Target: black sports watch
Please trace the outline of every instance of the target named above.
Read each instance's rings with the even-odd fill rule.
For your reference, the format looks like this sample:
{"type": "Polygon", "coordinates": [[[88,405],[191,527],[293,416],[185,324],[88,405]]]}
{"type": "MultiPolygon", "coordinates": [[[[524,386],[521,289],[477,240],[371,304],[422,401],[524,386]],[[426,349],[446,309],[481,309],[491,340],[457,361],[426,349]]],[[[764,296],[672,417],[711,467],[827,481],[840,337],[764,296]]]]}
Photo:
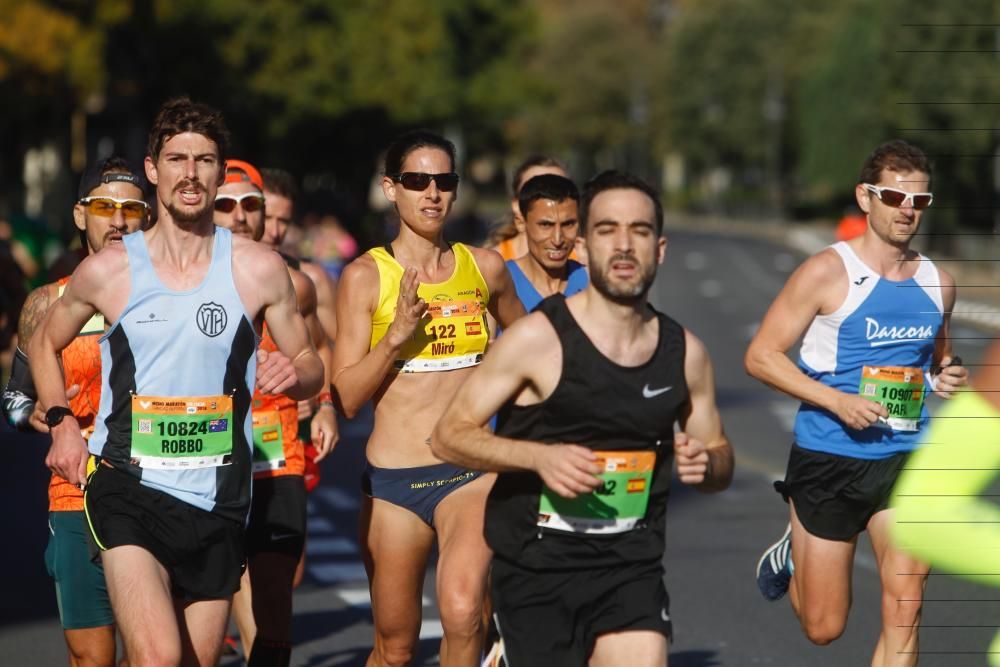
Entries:
{"type": "Polygon", "coordinates": [[[50,429],[60,424],[66,416],[73,416],[73,412],[70,408],[63,406],[56,406],[47,410],[45,414],[45,423],[50,429]]]}

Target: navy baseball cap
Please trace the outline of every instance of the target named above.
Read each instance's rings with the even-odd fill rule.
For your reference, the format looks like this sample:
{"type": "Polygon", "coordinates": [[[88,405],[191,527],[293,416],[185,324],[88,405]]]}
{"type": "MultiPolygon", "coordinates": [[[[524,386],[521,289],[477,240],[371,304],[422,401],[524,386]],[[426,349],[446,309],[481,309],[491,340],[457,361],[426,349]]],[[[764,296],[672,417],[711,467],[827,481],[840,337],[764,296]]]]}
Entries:
{"type": "Polygon", "coordinates": [[[123,182],[132,184],[139,188],[145,196],[147,183],[142,171],[134,169],[126,159],[113,155],[103,159],[95,161],[88,166],[80,182],[78,193],[78,200],[88,196],[92,191],[104,183],[123,182]]]}

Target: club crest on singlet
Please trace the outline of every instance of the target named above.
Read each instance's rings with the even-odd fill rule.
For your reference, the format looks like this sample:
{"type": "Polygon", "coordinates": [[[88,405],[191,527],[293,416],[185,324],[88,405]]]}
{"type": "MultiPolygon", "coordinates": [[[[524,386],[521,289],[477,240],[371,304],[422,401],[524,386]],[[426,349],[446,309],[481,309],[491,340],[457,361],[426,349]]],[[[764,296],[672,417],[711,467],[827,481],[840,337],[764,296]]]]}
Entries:
{"type": "Polygon", "coordinates": [[[199,330],[207,336],[212,337],[218,336],[225,330],[228,319],[226,311],[222,305],[212,302],[201,304],[196,315],[196,320],[199,330]]]}

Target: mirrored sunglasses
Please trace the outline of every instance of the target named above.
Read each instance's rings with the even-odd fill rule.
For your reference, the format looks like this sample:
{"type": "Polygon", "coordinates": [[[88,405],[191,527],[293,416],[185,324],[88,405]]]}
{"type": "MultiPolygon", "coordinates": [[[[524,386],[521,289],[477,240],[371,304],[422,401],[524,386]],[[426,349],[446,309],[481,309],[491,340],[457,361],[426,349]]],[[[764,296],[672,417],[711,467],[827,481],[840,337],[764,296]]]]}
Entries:
{"type": "Polygon", "coordinates": [[[217,195],[214,204],[215,210],[224,213],[230,213],[234,211],[237,205],[241,206],[245,212],[252,213],[261,210],[264,204],[264,196],[258,193],[246,193],[237,196],[227,195],[217,195]]]}

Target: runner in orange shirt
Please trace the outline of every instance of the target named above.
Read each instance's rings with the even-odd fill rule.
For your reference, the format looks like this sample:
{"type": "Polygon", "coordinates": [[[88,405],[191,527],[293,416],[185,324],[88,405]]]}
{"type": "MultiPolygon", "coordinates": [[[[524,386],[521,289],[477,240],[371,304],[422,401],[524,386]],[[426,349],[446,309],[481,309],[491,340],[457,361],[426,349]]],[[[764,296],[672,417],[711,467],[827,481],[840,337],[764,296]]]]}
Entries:
{"type": "MultiPolygon", "coordinates": [[[[58,605],[71,665],[115,665],[115,627],[102,566],[91,560],[83,502],[83,491],[53,472],[49,487],[49,541],[45,554],[47,569],[55,581],[58,605]]],[[[148,218],[148,206],[144,200],[143,181],[124,159],[111,157],[92,165],[82,179],[79,191],[80,198],[74,208],[74,220],[89,254],[96,253],[109,244],[121,243],[121,237],[138,229],[148,218]]],[[[17,372],[13,373],[3,397],[3,409],[11,424],[19,428],[47,431],[41,411],[35,411],[35,398],[27,359],[23,351],[50,304],[58,299],[69,277],[36,289],[29,296],[21,313],[18,330],[17,372]]],[[[103,316],[95,315],[61,354],[70,406],[86,437],[90,434],[100,401],[101,379],[101,355],[97,340],[106,332],[103,316]]]]}
{"type": "MultiPolygon", "coordinates": [[[[304,445],[299,436],[299,403],[283,394],[264,394],[258,391],[253,396],[254,484],[251,511],[246,534],[247,568],[242,577],[240,590],[234,596],[233,613],[249,665],[289,665],[291,647],[292,591],[294,575],[304,548],[306,518],[304,445]]],[[[225,182],[219,188],[215,203],[214,223],[252,240],[261,241],[265,232],[265,203],[263,178],[254,166],[241,160],[227,160],[225,182]]],[[[328,339],[318,319],[316,289],[309,277],[298,269],[298,260],[285,256],[302,314],[326,369],[324,391],[319,394],[320,407],[313,420],[313,436],[320,460],[330,451],[336,440],[336,418],[329,389],[330,348],[328,339]]],[[[259,348],[270,353],[277,348],[265,325],[259,348]]]]}

